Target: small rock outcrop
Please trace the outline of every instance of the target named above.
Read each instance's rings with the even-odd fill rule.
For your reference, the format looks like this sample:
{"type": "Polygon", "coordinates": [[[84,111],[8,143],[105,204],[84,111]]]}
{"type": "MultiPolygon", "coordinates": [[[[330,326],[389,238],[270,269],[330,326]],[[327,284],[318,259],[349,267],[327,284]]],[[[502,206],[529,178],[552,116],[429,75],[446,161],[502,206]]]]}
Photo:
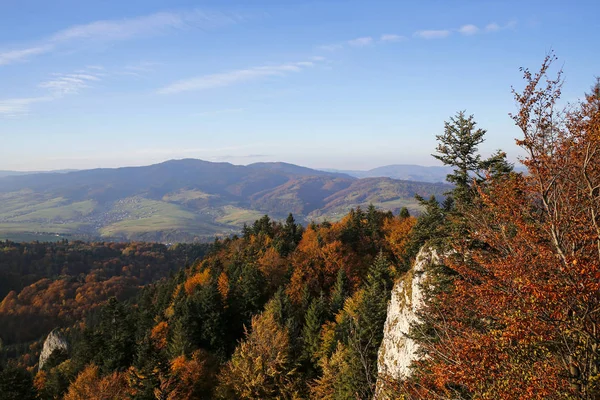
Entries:
{"type": "Polygon", "coordinates": [[[408,336],[411,325],[418,320],[417,311],[422,305],[424,296],[422,284],[426,276],[425,270],[428,265],[436,264],[440,262],[438,253],[434,249],[423,248],[418,254],[412,268],[399,280],[394,285],[390,301],[388,305],[387,316],[384,328],[384,336],[378,355],[378,398],[382,399],[386,397],[382,393],[381,389],[384,381],[388,379],[396,380],[408,377],[411,373],[410,366],[417,357],[418,344],[408,336]]]}
{"type": "Polygon", "coordinates": [[[38,365],[40,370],[41,370],[50,357],[55,351],[60,350],[67,352],[68,350],[68,343],[62,334],[55,328],[47,337],[44,342],[42,350],[40,356],[38,365]]]}

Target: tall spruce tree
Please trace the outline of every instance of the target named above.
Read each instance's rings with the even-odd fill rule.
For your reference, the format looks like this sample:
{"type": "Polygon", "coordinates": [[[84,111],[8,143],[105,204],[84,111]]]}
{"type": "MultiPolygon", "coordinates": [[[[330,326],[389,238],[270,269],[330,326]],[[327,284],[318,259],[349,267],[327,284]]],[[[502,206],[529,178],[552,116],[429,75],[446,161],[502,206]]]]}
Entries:
{"type": "Polygon", "coordinates": [[[348,283],[348,279],[344,268],[340,268],[337,275],[336,282],[333,289],[331,297],[330,306],[330,311],[331,315],[337,314],[343,307],[344,303],[346,299],[349,295],[348,283]]]}
{"type": "Polygon", "coordinates": [[[319,297],[313,298],[306,314],[302,335],[304,346],[304,358],[314,364],[316,364],[318,358],[317,354],[320,346],[320,336],[322,324],[325,322],[327,315],[327,305],[323,293],[319,297]]]}

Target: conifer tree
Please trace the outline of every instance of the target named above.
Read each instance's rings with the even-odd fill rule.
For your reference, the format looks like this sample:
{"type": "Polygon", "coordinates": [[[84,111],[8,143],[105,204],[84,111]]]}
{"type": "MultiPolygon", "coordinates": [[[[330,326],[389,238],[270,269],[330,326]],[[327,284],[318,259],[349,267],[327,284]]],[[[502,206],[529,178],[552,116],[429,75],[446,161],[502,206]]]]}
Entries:
{"type": "Polygon", "coordinates": [[[344,268],[340,268],[337,275],[336,282],[333,289],[331,298],[330,307],[330,311],[331,315],[335,315],[343,308],[344,302],[349,295],[348,283],[348,279],[344,268]]]}
{"type": "Polygon", "coordinates": [[[327,305],[323,293],[318,297],[313,299],[306,313],[305,322],[302,333],[302,338],[304,345],[304,358],[315,364],[318,358],[317,355],[320,345],[320,336],[322,324],[325,322],[327,314],[327,305]]]}
{"type": "Polygon", "coordinates": [[[8,400],[33,400],[37,398],[35,389],[34,389],[31,375],[27,372],[19,368],[11,367],[0,367],[0,398],[8,400]]]}

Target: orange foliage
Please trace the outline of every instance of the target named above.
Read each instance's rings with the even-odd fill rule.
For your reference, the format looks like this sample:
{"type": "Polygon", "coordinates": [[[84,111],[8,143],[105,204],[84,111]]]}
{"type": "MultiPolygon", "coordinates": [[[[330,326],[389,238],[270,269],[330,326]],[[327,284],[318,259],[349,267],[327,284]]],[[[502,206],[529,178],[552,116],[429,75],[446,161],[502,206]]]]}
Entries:
{"type": "Polygon", "coordinates": [[[481,204],[464,212],[471,236],[479,245],[470,247],[468,237],[454,237],[455,254],[445,261],[458,274],[452,289],[440,294],[426,309],[436,332],[441,332],[440,340],[424,344],[428,357],[422,361],[414,390],[417,398],[452,397],[455,390],[467,393],[469,398],[498,399],[598,398],[600,394],[599,378],[600,352],[600,238],[600,143],[597,134],[600,128],[600,86],[578,107],[565,112],[565,120],[558,118],[554,109],[560,93],[560,79],[549,79],[546,75],[552,57],[544,62],[541,72],[534,75],[525,70],[526,88],[516,98],[522,109],[513,117],[525,136],[517,142],[529,153],[524,162],[530,173],[525,176],[515,174],[489,182],[480,188],[481,204]]]}
{"type": "Polygon", "coordinates": [[[392,252],[397,259],[403,259],[406,253],[408,241],[409,241],[410,233],[416,222],[416,218],[412,217],[406,218],[392,218],[384,220],[384,226],[385,238],[392,252]]]}
{"type": "Polygon", "coordinates": [[[222,299],[225,301],[227,299],[229,291],[229,280],[225,272],[222,272],[219,276],[217,284],[217,287],[222,299]]]}
{"type": "Polygon", "coordinates": [[[185,290],[188,295],[191,295],[197,287],[205,285],[209,282],[211,276],[211,272],[210,268],[207,268],[202,271],[198,273],[187,279],[184,285],[185,290]]]}
{"type": "Polygon", "coordinates": [[[162,321],[156,325],[151,331],[151,335],[150,336],[153,343],[156,349],[161,350],[166,348],[167,344],[167,338],[169,330],[168,322],[162,321]]]}
{"type": "Polygon", "coordinates": [[[94,365],[88,365],[78,376],[74,382],[70,386],[63,400],[110,400],[128,398],[128,391],[127,382],[124,374],[116,372],[106,377],[100,378],[98,368],[94,365]]]}
{"type": "Polygon", "coordinates": [[[274,247],[268,247],[258,260],[258,267],[269,282],[270,287],[276,288],[283,284],[285,276],[287,273],[287,262],[274,247]]]}

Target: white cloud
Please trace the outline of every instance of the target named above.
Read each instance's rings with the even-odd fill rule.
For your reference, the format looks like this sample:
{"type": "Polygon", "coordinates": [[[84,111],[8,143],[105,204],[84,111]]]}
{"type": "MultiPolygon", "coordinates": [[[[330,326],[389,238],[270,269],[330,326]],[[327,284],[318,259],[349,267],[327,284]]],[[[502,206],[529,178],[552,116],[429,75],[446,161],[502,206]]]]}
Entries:
{"type": "Polygon", "coordinates": [[[351,40],[349,40],[348,43],[349,45],[359,47],[367,46],[371,44],[373,40],[372,37],[361,37],[351,40]]]}
{"type": "Polygon", "coordinates": [[[395,42],[402,41],[406,39],[404,36],[393,34],[384,34],[380,36],[380,41],[385,42],[395,42]]]}
{"type": "Polygon", "coordinates": [[[54,74],[56,78],[43,82],[38,85],[41,88],[48,89],[56,96],[60,96],[70,94],[78,94],[82,89],[90,87],[89,84],[92,81],[100,81],[100,79],[97,75],[78,73],[74,73],[72,74],[54,74]]]}
{"type": "Polygon", "coordinates": [[[475,25],[471,24],[466,24],[468,25],[463,25],[462,27],[458,29],[458,32],[464,35],[470,36],[468,35],[474,35],[478,33],[479,32],[479,28],[475,25]]]}
{"type": "MultiPolygon", "coordinates": [[[[56,73],[52,74],[53,78],[40,83],[37,87],[48,90],[48,95],[44,96],[6,99],[6,100],[0,99],[0,117],[16,117],[26,115],[30,112],[31,105],[42,102],[48,102],[60,99],[65,95],[78,94],[81,90],[90,87],[90,82],[99,82],[104,74],[99,72],[90,72],[90,66],[83,70],[79,70],[74,73],[56,73]]],[[[99,67],[94,70],[100,70],[99,67]]]]}
{"type": "Polygon", "coordinates": [[[488,32],[493,32],[497,31],[501,29],[499,25],[498,24],[494,22],[495,23],[491,23],[487,25],[486,24],[485,31],[488,32]]]}
{"type": "Polygon", "coordinates": [[[341,44],[337,43],[339,44],[333,44],[317,46],[319,50],[329,51],[333,51],[341,49],[344,47],[343,44],[341,44]]]}
{"type": "Polygon", "coordinates": [[[0,66],[10,64],[21,61],[24,61],[30,57],[49,52],[53,49],[53,45],[41,45],[41,46],[26,48],[18,50],[9,51],[0,53],[0,66]]]}
{"type": "Polygon", "coordinates": [[[272,66],[263,66],[215,74],[211,74],[189,79],[179,81],[162,88],[157,91],[161,94],[170,94],[191,91],[198,91],[221,87],[230,86],[236,84],[255,80],[271,76],[284,76],[290,73],[299,72],[314,65],[314,63],[302,61],[302,62],[291,63],[272,66]]]}
{"type": "Polygon", "coordinates": [[[50,52],[60,47],[76,41],[91,41],[106,42],[132,39],[137,37],[161,34],[171,30],[196,29],[209,29],[238,22],[244,18],[238,14],[227,14],[214,12],[210,13],[199,10],[193,10],[179,13],[162,12],[145,16],[116,20],[107,20],[97,21],[86,24],[73,26],[57,32],[42,40],[39,45],[0,53],[0,65],[4,65],[25,60],[34,56],[50,52]]]}
{"type": "Polygon", "coordinates": [[[15,117],[24,115],[29,112],[30,105],[36,103],[49,101],[53,100],[54,97],[47,96],[43,97],[17,98],[2,100],[0,100],[0,116],[9,117],[15,117]]]}
{"type": "Polygon", "coordinates": [[[448,37],[451,33],[449,30],[421,30],[414,33],[414,36],[417,37],[425,39],[440,39],[448,37]]]}
{"type": "Polygon", "coordinates": [[[492,33],[490,32],[495,32],[503,30],[513,29],[517,26],[517,21],[513,20],[502,26],[495,22],[489,23],[491,24],[486,25],[485,30],[485,32],[492,33]]]}

